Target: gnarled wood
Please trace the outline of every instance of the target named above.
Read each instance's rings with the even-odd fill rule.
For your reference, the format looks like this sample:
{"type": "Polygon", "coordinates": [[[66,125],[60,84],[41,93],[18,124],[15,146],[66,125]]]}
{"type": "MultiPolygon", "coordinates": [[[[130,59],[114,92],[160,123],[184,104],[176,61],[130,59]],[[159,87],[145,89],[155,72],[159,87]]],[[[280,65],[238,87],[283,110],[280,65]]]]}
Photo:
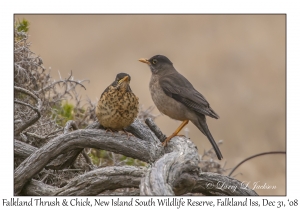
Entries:
{"type": "Polygon", "coordinates": [[[125,155],[125,156],[139,159],[145,162],[149,162],[150,163],[156,160],[161,154],[163,148],[160,144],[158,145],[159,140],[156,137],[146,126],[136,120],[131,126],[135,133],[143,137],[143,140],[132,136],[129,140],[126,135],[115,134],[113,135],[105,130],[95,129],[90,129],[78,130],[58,136],[36,151],[20,164],[14,173],[15,193],[18,194],[26,183],[37,173],[43,169],[47,164],[59,155],[68,151],[85,147],[101,149],[125,155]]]}
{"type": "Polygon", "coordinates": [[[26,158],[31,155],[31,154],[37,150],[39,149],[35,147],[18,140],[15,139],[14,142],[14,155],[18,156],[22,158],[26,158]]]}
{"type": "Polygon", "coordinates": [[[23,195],[36,196],[47,196],[52,195],[59,189],[56,187],[54,187],[50,185],[44,184],[43,182],[32,179],[32,180],[25,185],[23,189],[21,194],[23,195]]]}
{"type": "MultiPolygon", "coordinates": [[[[78,155],[84,150],[80,148],[78,149],[72,150],[60,155],[45,167],[47,169],[58,170],[66,168],[73,164],[78,156],[78,155]]],[[[78,128],[76,122],[72,120],[68,120],[64,128],[64,132],[62,133],[66,134],[72,131],[73,130],[78,130],[78,128]]]]}
{"type": "Polygon", "coordinates": [[[178,136],[173,138],[165,149],[152,131],[156,133],[160,132],[159,128],[153,123],[147,123],[149,127],[156,126],[151,129],[137,119],[133,124],[125,129],[138,137],[131,136],[128,140],[127,135],[107,132],[99,128],[99,123],[95,122],[89,127],[94,129],[77,130],[66,134],[63,134],[55,138],[42,147],[34,151],[27,159],[23,161],[15,171],[15,193],[19,194],[22,190],[22,194],[31,195],[97,195],[108,190],[127,187],[140,187],[139,191],[141,195],[182,195],[190,192],[199,193],[206,195],[257,195],[254,191],[241,185],[239,181],[229,177],[213,173],[201,173],[197,148],[190,140],[185,137],[178,136]],[[84,148],[94,148],[106,150],[121,154],[147,162],[152,165],[148,168],[143,168],[124,166],[119,166],[107,167],[94,170],[71,179],[67,185],[61,188],[52,187],[31,179],[35,175],[54,159],[58,156],[76,150],[81,150],[84,148]],[[229,185],[238,186],[235,190],[229,190],[221,187],[207,188],[211,185],[216,186],[218,182],[225,182],[229,185]]]}
{"type": "MultiPolygon", "coordinates": [[[[77,149],[69,151],[67,153],[61,154],[56,158],[50,162],[47,166],[44,167],[47,169],[58,170],[63,169],[69,166],[75,161],[77,157],[82,151],[82,149],[77,149]]],[[[26,158],[30,156],[33,153],[39,149],[35,147],[15,139],[14,142],[15,142],[14,147],[14,153],[15,155],[25,159],[26,158]]]]}
{"type": "Polygon", "coordinates": [[[135,167],[131,166],[125,166],[121,167],[108,167],[97,169],[74,178],[65,186],[58,190],[54,195],[74,195],[78,196],[83,195],[97,195],[102,192],[106,190],[111,190],[121,188],[130,187],[134,187],[138,188],[141,178],[144,176],[145,170],[144,168],[135,167]]]}
{"type": "Polygon", "coordinates": [[[140,167],[128,166],[124,166],[120,167],[108,167],[97,169],[92,171],[76,177],[70,180],[68,184],[61,188],[54,187],[35,180],[31,180],[23,189],[22,194],[30,195],[35,196],[55,195],[68,196],[97,195],[107,190],[112,190],[120,188],[131,187],[138,188],[140,183],[141,178],[143,177],[145,172],[145,168],[140,167]]]}
{"type": "Polygon", "coordinates": [[[147,172],[144,179],[143,177],[140,187],[141,195],[172,195],[183,194],[191,190],[194,186],[196,182],[198,171],[200,170],[198,165],[199,163],[199,159],[196,147],[189,139],[177,136],[172,139],[166,148],[165,155],[158,159],[147,172]]]}

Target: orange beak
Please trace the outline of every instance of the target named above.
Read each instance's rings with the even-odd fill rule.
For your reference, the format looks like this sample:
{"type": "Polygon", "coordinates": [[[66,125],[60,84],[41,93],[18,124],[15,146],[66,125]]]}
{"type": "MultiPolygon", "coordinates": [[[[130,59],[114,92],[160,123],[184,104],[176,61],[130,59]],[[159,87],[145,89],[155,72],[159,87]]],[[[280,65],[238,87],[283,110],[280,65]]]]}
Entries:
{"type": "Polygon", "coordinates": [[[147,59],[143,58],[142,58],[138,60],[141,61],[139,62],[145,63],[149,65],[150,65],[150,63],[147,59]]]}
{"type": "Polygon", "coordinates": [[[129,81],[129,77],[127,76],[126,76],[118,82],[119,85],[125,81],[129,81]]]}

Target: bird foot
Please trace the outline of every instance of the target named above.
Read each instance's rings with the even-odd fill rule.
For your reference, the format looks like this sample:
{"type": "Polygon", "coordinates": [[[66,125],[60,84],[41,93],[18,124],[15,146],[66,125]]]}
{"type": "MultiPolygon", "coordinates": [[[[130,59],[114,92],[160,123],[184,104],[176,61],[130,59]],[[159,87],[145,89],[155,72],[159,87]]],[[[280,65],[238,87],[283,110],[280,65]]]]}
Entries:
{"type": "Polygon", "coordinates": [[[131,139],[130,138],[130,136],[135,136],[131,133],[130,133],[123,129],[122,131],[127,135],[127,140],[131,139]]]}
{"type": "Polygon", "coordinates": [[[163,143],[162,141],[162,144],[165,148],[166,147],[168,142],[175,136],[172,135],[168,137],[167,137],[163,143]]]}
{"type": "Polygon", "coordinates": [[[167,146],[167,142],[166,139],[163,143],[162,141],[162,146],[165,147],[167,146]]]}
{"type": "Polygon", "coordinates": [[[162,144],[165,148],[167,145],[167,144],[173,137],[178,136],[186,136],[184,135],[183,135],[179,134],[181,135],[178,134],[174,135],[176,134],[172,134],[172,135],[166,138],[164,142],[162,142],[162,144]]]}
{"type": "Polygon", "coordinates": [[[106,134],[108,132],[112,133],[113,137],[114,135],[114,131],[110,129],[106,129],[106,134]]]}

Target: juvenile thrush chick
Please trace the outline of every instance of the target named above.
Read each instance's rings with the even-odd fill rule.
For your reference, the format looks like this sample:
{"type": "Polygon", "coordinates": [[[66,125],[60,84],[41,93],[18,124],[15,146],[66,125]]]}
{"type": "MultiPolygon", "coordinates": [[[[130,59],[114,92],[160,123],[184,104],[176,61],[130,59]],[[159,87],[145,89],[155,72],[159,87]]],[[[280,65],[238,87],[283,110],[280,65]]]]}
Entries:
{"type": "Polygon", "coordinates": [[[96,115],[100,124],[105,128],[109,130],[116,131],[123,130],[132,123],[137,116],[139,107],[138,97],[135,96],[131,89],[129,85],[131,78],[129,74],[123,73],[119,73],[116,77],[114,82],[105,89],[101,96],[96,109],[96,115]]]}
{"type": "Polygon", "coordinates": [[[166,139],[163,145],[166,146],[168,141],[178,134],[183,127],[190,121],[208,138],[214,149],[219,160],[222,160],[222,154],[208,128],[206,121],[206,116],[218,119],[219,117],[216,112],[212,109],[207,101],[202,94],[197,91],[189,81],[174,68],[173,64],[166,56],[160,55],[156,55],[149,59],[139,59],[139,61],[148,64],[151,70],[152,74],[149,86],[152,98],[159,111],[173,119],[183,121],[181,125],[175,130],[175,132],[166,139]]]}

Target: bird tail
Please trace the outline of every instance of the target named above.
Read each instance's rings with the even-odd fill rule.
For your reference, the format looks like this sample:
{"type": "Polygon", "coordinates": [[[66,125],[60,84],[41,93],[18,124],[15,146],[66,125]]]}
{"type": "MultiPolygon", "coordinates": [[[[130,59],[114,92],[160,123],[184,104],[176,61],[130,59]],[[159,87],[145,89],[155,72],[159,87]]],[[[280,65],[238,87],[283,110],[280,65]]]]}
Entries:
{"type": "Polygon", "coordinates": [[[209,106],[210,115],[207,115],[213,118],[218,119],[220,118],[218,114],[210,107],[209,106]]]}
{"type": "Polygon", "coordinates": [[[208,127],[206,121],[205,115],[198,115],[197,120],[196,122],[193,122],[196,126],[209,140],[212,146],[213,147],[218,158],[220,161],[223,157],[222,154],[218,146],[210,132],[208,127]]]}

